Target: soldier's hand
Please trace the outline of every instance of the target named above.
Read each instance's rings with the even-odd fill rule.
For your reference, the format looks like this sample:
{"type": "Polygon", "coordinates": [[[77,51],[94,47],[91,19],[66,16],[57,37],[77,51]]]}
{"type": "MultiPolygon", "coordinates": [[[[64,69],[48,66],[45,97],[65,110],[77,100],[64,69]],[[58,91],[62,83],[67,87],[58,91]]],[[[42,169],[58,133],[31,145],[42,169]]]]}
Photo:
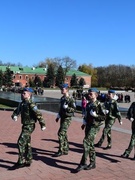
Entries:
{"type": "Polygon", "coordinates": [[[134,120],[134,118],[131,117],[130,120],[132,123],[134,120]]]}
{"type": "Polygon", "coordinates": [[[58,112],[56,119],[55,120],[57,123],[61,117],[60,116],[58,112]]]}
{"type": "Polygon", "coordinates": [[[109,110],[104,109],[103,112],[105,115],[109,113],[109,110]]]}
{"type": "Polygon", "coordinates": [[[121,120],[119,123],[121,126],[123,124],[121,120]]]}
{"type": "Polygon", "coordinates": [[[94,117],[98,117],[98,116],[95,111],[91,110],[90,113],[90,115],[94,117]]]}
{"type": "Polygon", "coordinates": [[[68,107],[68,104],[64,104],[63,107],[65,109],[69,108],[68,107]]]}
{"type": "Polygon", "coordinates": [[[17,121],[17,116],[13,116],[12,114],[11,118],[15,121],[17,121]]]}
{"type": "Polygon", "coordinates": [[[85,126],[86,125],[82,124],[81,129],[84,130],[85,126]]]}
{"type": "Polygon", "coordinates": [[[44,126],[40,128],[42,129],[41,130],[43,131],[47,128],[44,126]]]}

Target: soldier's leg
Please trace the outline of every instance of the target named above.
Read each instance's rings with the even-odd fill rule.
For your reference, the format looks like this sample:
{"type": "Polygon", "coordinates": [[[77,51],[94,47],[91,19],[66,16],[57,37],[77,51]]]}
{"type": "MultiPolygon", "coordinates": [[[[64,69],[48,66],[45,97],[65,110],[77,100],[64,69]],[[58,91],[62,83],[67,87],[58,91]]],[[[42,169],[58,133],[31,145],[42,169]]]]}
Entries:
{"type": "Polygon", "coordinates": [[[90,154],[89,152],[90,160],[90,165],[92,163],[96,163],[96,156],[94,144],[95,139],[96,135],[98,132],[100,128],[101,127],[93,127],[92,129],[91,127],[91,131],[90,135],[91,133],[90,140],[90,154]]]}
{"type": "Polygon", "coordinates": [[[22,164],[25,163],[25,156],[26,150],[28,139],[28,134],[26,126],[23,125],[22,127],[22,131],[18,140],[18,141],[17,145],[18,143],[19,156],[18,160],[18,164],[22,164]]]}
{"type": "Polygon", "coordinates": [[[35,128],[35,124],[31,124],[33,125],[29,125],[28,128],[28,132],[29,132],[27,144],[26,149],[26,164],[29,165],[31,164],[32,160],[33,156],[32,158],[32,154],[31,141],[31,135],[35,128]]]}
{"type": "Polygon", "coordinates": [[[89,170],[95,168],[96,168],[96,154],[94,145],[94,141],[97,133],[99,131],[99,127],[92,127],[90,132],[90,136],[88,137],[90,137],[89,141],[90,143],[90,147],[89,152],[90,164],[84,169],[89,170]]]}
{"type": "Polygon", "coordinates": [[[132,150],[135,145],[135,132],[133,132],[131,136],[130,142],[128,148],[127,148],[122,156],[123,157],[128,157],[130,154],[132,150]]]}
{"type": "Polygon", "coordinates": [[[59,152],[62,152],[63,154],[67,154],[69,149],[69,145],[67,135],[67,131],[69,126],[71,122],[71,120],[66,120],[62,122],[60,128],[58,132],[59,146],[59,152]]]}
{"type": "Polygon", "coordinates": [[[87,158],[89,154],[90,147],[89,140],[85,137],[83,141],[84,152],[83,153],[80,163],[81,165],[85,165],[87,161],[87,158]]]}
{"type": "Polygon", "coordinates": [[[86,126],[85,131],[85,136],[83,140],[83,153],[80,163],[81,165],[85,165],[87,161],[87,157],[89,156],[90,146],[90,128],[86,126]]]}
{"type": "Polygon", "coordinates": [[[106,126],[105,126],[102,132],[102,135],[96,146],[99,147],[101,146],[104,141],[104,140],[107,135],[108,131],[108,127],[106,126]]]}
{"type": "Polygon", "coordinates": [[[108,145],[107,144],[108,148],[110,145],[110,148],[112,143],[111,132],[111,127],[108,131],[107,135],[107,139],[108,145]]]}

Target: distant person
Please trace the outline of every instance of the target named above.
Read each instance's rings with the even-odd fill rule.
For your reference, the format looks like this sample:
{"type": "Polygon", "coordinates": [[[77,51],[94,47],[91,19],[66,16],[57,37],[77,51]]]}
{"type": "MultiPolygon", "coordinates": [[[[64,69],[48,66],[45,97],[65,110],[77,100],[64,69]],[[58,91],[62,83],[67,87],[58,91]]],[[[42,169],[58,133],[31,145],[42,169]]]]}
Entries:
{"type": "Polygon", "coordinates": [[[64,155],[67,155],[69,150],[69,146],[67,134],[68,129],[71,123],[71,121],[75,108],[75,102],[72,96],[71,98],[69,94],[69,89],[68,84],[63,84],[61,87],[61,94],[63,95],[60,100],[60,109],[58,114],[56,118],[56,122],[58,122],[60,119],[60,127],[58,131],[59,146],[59,150],[58,151],[54,156],[56,157],[64,155]]]}
{"type": "Polygon", "coordinates": [[[132,134],[130,140],[129,146],[128,147],[125,151],[121,156],[124,158],[128,158],[133,148],[134,148],[134,155],[133,159],[135,160],[135,102],[133,102],[129,108],[127,114],[127,119],[129,119],[131,121],[132,125],[131,124],[132,134]]]}
{"type": "Polygon", "coordinates": [[[84,117],[86,112],[86,110],[87,100],[85,96],[82,96],[82,103],[81,101],[82,107],[82,117],[84,117]]]}
{"type": "Polygon", "coordinates": [[[118,118],[120,124],[122,124],[121,118],[121,114],[118,107],[117,102],[117,97],[114,90],[109,90],[108,93],[108,99],[109,100],[105,101],[104,105],[106,110],[105,109],[106,118],[105,122],[105,126],[103,130],[102,135],[100,139],[97,144],[94,145],[97,147],[101,147],[102,144],[106,136],[107,136],[107,143],[108,141],[107,147],[103,148],[106,149],[111,149],[112,145],[111,129],[113,125],[115,122],[116,118],[118,118]]]}
{"type": "Polygon", "coordinates": [[[130,101],[130,95],[125,95],[125,103],[129,103],[130,101]]]}
{"type": "Polygon", "coordinates": [[[94,142],[96,135],[97,134],[99,130],[101,125],[105,119],[105,115],[104,115],[101,103],[97,100],[98,94],[98,90],[95,88],[90,88],[88,91],[88,95],[89,101],[87,104],[86,109],[86,113],[83,120],[83,125],[81,126],[82,130],[85,129],[85,136],[83,140],[83,154],[79,165],[76,169],[76,172],[78,172],[82,170],[90,170],[96,168],[96,154],[94,146],[94,142]],[[87,159],[89,156],[90,160],[89,158],[90,163],[87,166],[87,159]]]}
{"type": "Polygon", "coordinates": [[[45,130],[46,128],[45,121],[41,113],[37,108],[37,106],[33,102],[31,96],[32,98],[32,95],[33,89],[29,88],[24,88],[21,94],[21,97],[22,101],[19,105],[14,111],[11,117],[15,121],[17,121],[17,116],[21,115],[22,130],[18,140],[18,143],[19,155],[17,163],[12,167],[10,168],[12,169],[21,168],[27,166],[25,167],[29,167],[31,165],[32,161],[32,156],[31,139],[31,135],[32,133],[35,129],[35,124],[37,121],[38,120],[41,127],[41,130],[45,130]]]}

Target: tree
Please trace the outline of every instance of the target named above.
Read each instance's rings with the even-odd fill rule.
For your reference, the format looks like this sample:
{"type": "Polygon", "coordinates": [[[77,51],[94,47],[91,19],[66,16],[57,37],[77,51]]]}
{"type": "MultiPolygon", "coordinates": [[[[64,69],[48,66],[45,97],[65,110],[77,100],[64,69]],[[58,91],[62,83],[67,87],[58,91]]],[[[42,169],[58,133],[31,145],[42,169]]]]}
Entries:
{"type": "Polygon", "coordinates": [[[75,68],[76,66],[76,61],[67,56],[61,59],[61,63],[62,67],[65,69],[65,76],[66,74],[71,68],[75,68]]]}
{"type": "Polygon", "coordinates": [[[78,67],[79,72],[80,71],[83,72],[92,76],[91,81],[91,85],[96,87],[98,85],[97,80],[97,69],[96,68],[92,68],[94,67],[90,64],[88,65],[84,64],[78,67]]]}
{"type": "Polygon", "coordinates": [[[46,86],[49,87],[53,87],[55,83],[55,76],[54,65],[52,64],[51,63],[48,67],[47,71],[46,80],[46,86]]]}
{"type": "Polygon", "coordinates": [[[63,69],[61,65],[58,67],[58,69],[56,75],[56,80],[55,81],[57,87],[58,85],[58,87],[62,84],[64,83],[65,77],[63,69]]]}
{"type": "Polygon", "coordinates": [[[13,73],[10,69],[10,67],[7,67],[3,77],[4,81],[3,79],[3,84],[8,87],[11,87],[13,84],[13,73]]]}
{"type": "Polygon", "coordinates": [[[59,66],[60,66],[63,68],[65,76],[66,74],[71,68],[75,68],[76,66],[76,60],[71,59],[71,58],[67,56],[62,58],[57,57],[53,58],[46,58],[45,61],[41,61],[38,65],[40,67],[47,67],[51,64],[53,64],[54,68],[54,69],[56,72],[59,66]]]}
{"type": "Polygon", "coordinates": [[[41,87],[42,86],[42,82],[40,77],[36,74],[35,73],[35,77],[34,82],[37,87],[41,87]]]}
{"type": "Polygon", "coordinates": [[[2,87],[3,83],[3,73],[1,69],[0,71],[0,87],[2,87]]]}
{"type": "Polygon", "coordinates": [[[31,87],[35,87],[35,83],[34,82],[30,77],[29,82],[29,86],[31,87]]]}
{"type": "Polygon", "coordinates": [[[70,83],[71,87],[79,85],[77,83],[77,78],[75,73],[74,73],[71,78],[71,79],[70,83]]]}
{"type": "Polygon", "coordinates": [[[78,81],[79,86],[82,86],[83,87],[86,83],[84,79],[85,78],[80,78],[79,83],[78,81]]]}

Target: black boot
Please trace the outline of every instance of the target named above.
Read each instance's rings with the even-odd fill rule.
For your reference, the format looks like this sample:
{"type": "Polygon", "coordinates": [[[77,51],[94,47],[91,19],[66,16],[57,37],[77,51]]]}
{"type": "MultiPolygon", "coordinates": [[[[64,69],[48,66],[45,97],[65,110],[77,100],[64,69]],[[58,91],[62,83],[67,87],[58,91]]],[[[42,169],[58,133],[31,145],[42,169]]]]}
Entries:
{"type": "Polygon", "coordinates": [[[101,143],[99,141],[96,145],[95,143],[95,147],[101,147],[101,143]]]}
{"type": "Polygon", "coordinates": [[[81,164],[76,168],[76,172],[78,172],[85,169],[87,166],[87,164],[81,164]]]}
{"type": "Polygon", "coordinates": [[[128,158],[130,156],[126,153],[125,153],[121,155],[121,157],[126,158],[128,158]]]}
{"type": "Polygon", "coordinates": [[[111,149],[112,146],[111,145],[106,145],[108,146],[102,149],[106,150],[111,149]]]}
{"type": "Polygon", "coordinates": [[[13,170],[25,167],[25,163],[19,164],[21,163],[16,162],[18,163],[16,163],[11,167],[7,170],[13,170]]]}
{"type": "Polygon", "coordinates": [[[86,170],[90,170],[96,168],[96,166],[95,162],[91,163],[84,169],[86,170]]]}
{"type": "Polygon", "coordinates": [[[52,156],[54,157],[58,157],[64,155],[68,155],[68,152],[64,152],[58,151],[57,153],[52,156]]]}

